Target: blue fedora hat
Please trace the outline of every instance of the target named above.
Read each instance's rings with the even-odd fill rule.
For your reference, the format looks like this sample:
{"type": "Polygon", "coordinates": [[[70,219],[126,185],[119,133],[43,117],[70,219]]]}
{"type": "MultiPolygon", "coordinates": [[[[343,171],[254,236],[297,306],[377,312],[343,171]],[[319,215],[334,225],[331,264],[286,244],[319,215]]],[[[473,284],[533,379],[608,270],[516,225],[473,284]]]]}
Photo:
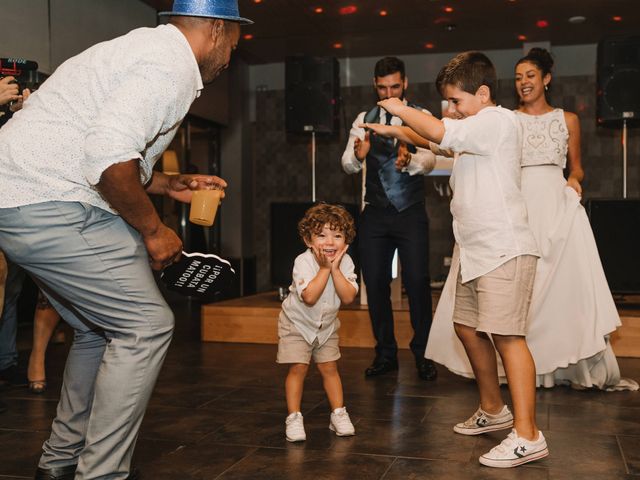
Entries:
{"type": "Polygon", "coordinates": [[[173,4],[173,10],[169,12],[160,12],[159,15],[163,16],[167,15],[188,16],[215,18],[237,22],[241,24],[252,24],[253,21],[239,16],[238,4],[237,0],[175,0],[173,4]]]}

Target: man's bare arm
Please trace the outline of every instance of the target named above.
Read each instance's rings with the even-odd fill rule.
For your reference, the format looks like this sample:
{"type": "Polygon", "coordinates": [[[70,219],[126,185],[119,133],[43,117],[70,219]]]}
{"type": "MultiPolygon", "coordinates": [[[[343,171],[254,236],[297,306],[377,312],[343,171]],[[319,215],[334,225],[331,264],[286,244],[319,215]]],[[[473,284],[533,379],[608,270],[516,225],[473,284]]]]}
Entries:
{"type": "Polygon", "coordinates": [[[150,256],[152,268],[159,270],[181,256],[182,242],[174,232],[162,223],[150,199],[140,181],[139,165],[137,160],[131,160],[110,166],[102,173],[100,181],[97,185],[98,189],[111,206],[120,214],[122,218],[140,233],[150,256]]]}

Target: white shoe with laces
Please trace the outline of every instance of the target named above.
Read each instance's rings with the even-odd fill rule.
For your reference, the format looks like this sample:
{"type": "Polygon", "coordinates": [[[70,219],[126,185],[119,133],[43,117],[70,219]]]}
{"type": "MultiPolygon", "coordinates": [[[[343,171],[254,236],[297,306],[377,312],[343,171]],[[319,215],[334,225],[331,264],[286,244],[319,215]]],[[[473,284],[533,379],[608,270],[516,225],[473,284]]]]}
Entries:
{"type": "Polygon", "coordinates": [[[457,433],[465,435],[476,435],[488,432],[511,428],[513,425],[513,415],[505,404],[502,410],[497,414],[493,415],[485,412],[480,408],[466,421],[455,425],[452,429],[457,433]]]}
{"type": "Polygon", "coordinates": [[[285,422],[286,428],[286,440],[291,442],[306,441],[306,434],[304,428],[303,415],[299,412],[295,412],[288,415],[285,422]]]}
{"type": "Polygon", "coordinates": [[[330,419],[330,423],[329,428],[336,433],[337,436],[350,436],[355,435],[355,429],[351,421],[348,413],[345,406],[334,410],[331,414],[330,419]]]}
{"type": "Polygon", "coordinates": [[[538,440],[530,441],[518,436],[516,430],[512,429],[507,438],[498,445],[485,454],[479,457],[479,462],[484,465],[497,468],[508,468],[517,466],[546,457],[549,453],[546,441],[541,431],[539,431],[538,440]]]}

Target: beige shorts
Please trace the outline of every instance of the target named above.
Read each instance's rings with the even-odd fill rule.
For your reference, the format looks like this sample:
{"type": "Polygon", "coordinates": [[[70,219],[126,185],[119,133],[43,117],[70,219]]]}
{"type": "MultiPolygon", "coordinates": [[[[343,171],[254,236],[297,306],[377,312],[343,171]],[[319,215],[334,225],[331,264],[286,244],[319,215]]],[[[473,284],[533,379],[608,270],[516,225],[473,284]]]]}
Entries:
{"type": "Polygon", "coordinates": [[[312,357],[315,363],[323,363],[337,360],[340,358],[339,343],[339,337],[336,330],[323,345],[319,345],[317,338],[313,344],[309,344],[291,321],[281,312],[278,321],[278,332],[279,340],[278,344],[277,363],[287,364],[290,363],[300,363],[309,364],[312,357]]]}
{"type": "Polygon", "coordinates": [[[527,319],[536,271],[537,257],[530,255],[522,255],[512,259],[488,273],[463,284],[459,273],[456,289],[455,306],[453,316],[453,322],[474,328],[478,331],[494,334],[525,336],[527,331],[527,319]]]}

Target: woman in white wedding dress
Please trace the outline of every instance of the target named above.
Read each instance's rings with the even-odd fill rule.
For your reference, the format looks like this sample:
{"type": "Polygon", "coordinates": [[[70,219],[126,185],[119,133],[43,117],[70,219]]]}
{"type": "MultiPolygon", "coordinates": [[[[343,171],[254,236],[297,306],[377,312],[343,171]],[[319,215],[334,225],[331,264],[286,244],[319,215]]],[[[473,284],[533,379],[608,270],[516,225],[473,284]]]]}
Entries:
{"type": "MultiPolygon", "coordinates": [[[[617,361],[609,343],[609,336],[621,323],[605,277],[589,221],[581,202],[583,173],[580,155],[580,127],[577,115],[550,106],[545,95],[551,81],[552,57],[545,49],[534,48],[516,64],[515,86],[521,102],[516,114],[522,125],[523,141],[522,172],[522,190],[527,206],[530,225],[542,256],[539,260],[529,316],[528,344],[535,361],[538,386],[551,387],[557,384],[570,384],[578,388],[623,389],[638,390],[636,381],[621,378],[617,361]],[[568,162],[569,178],[564,179],[563,170],[568,162]]],[[[445,366],[455,373],[468,377],[474,376],[461,343],[455,335],[452,318],[459,261],[456,247],[453,257],[452,266],[434,317],[425,356],[445,366]]],[[[499,364],[501,381],[505,381],[504,371],[499,364]]]]}

